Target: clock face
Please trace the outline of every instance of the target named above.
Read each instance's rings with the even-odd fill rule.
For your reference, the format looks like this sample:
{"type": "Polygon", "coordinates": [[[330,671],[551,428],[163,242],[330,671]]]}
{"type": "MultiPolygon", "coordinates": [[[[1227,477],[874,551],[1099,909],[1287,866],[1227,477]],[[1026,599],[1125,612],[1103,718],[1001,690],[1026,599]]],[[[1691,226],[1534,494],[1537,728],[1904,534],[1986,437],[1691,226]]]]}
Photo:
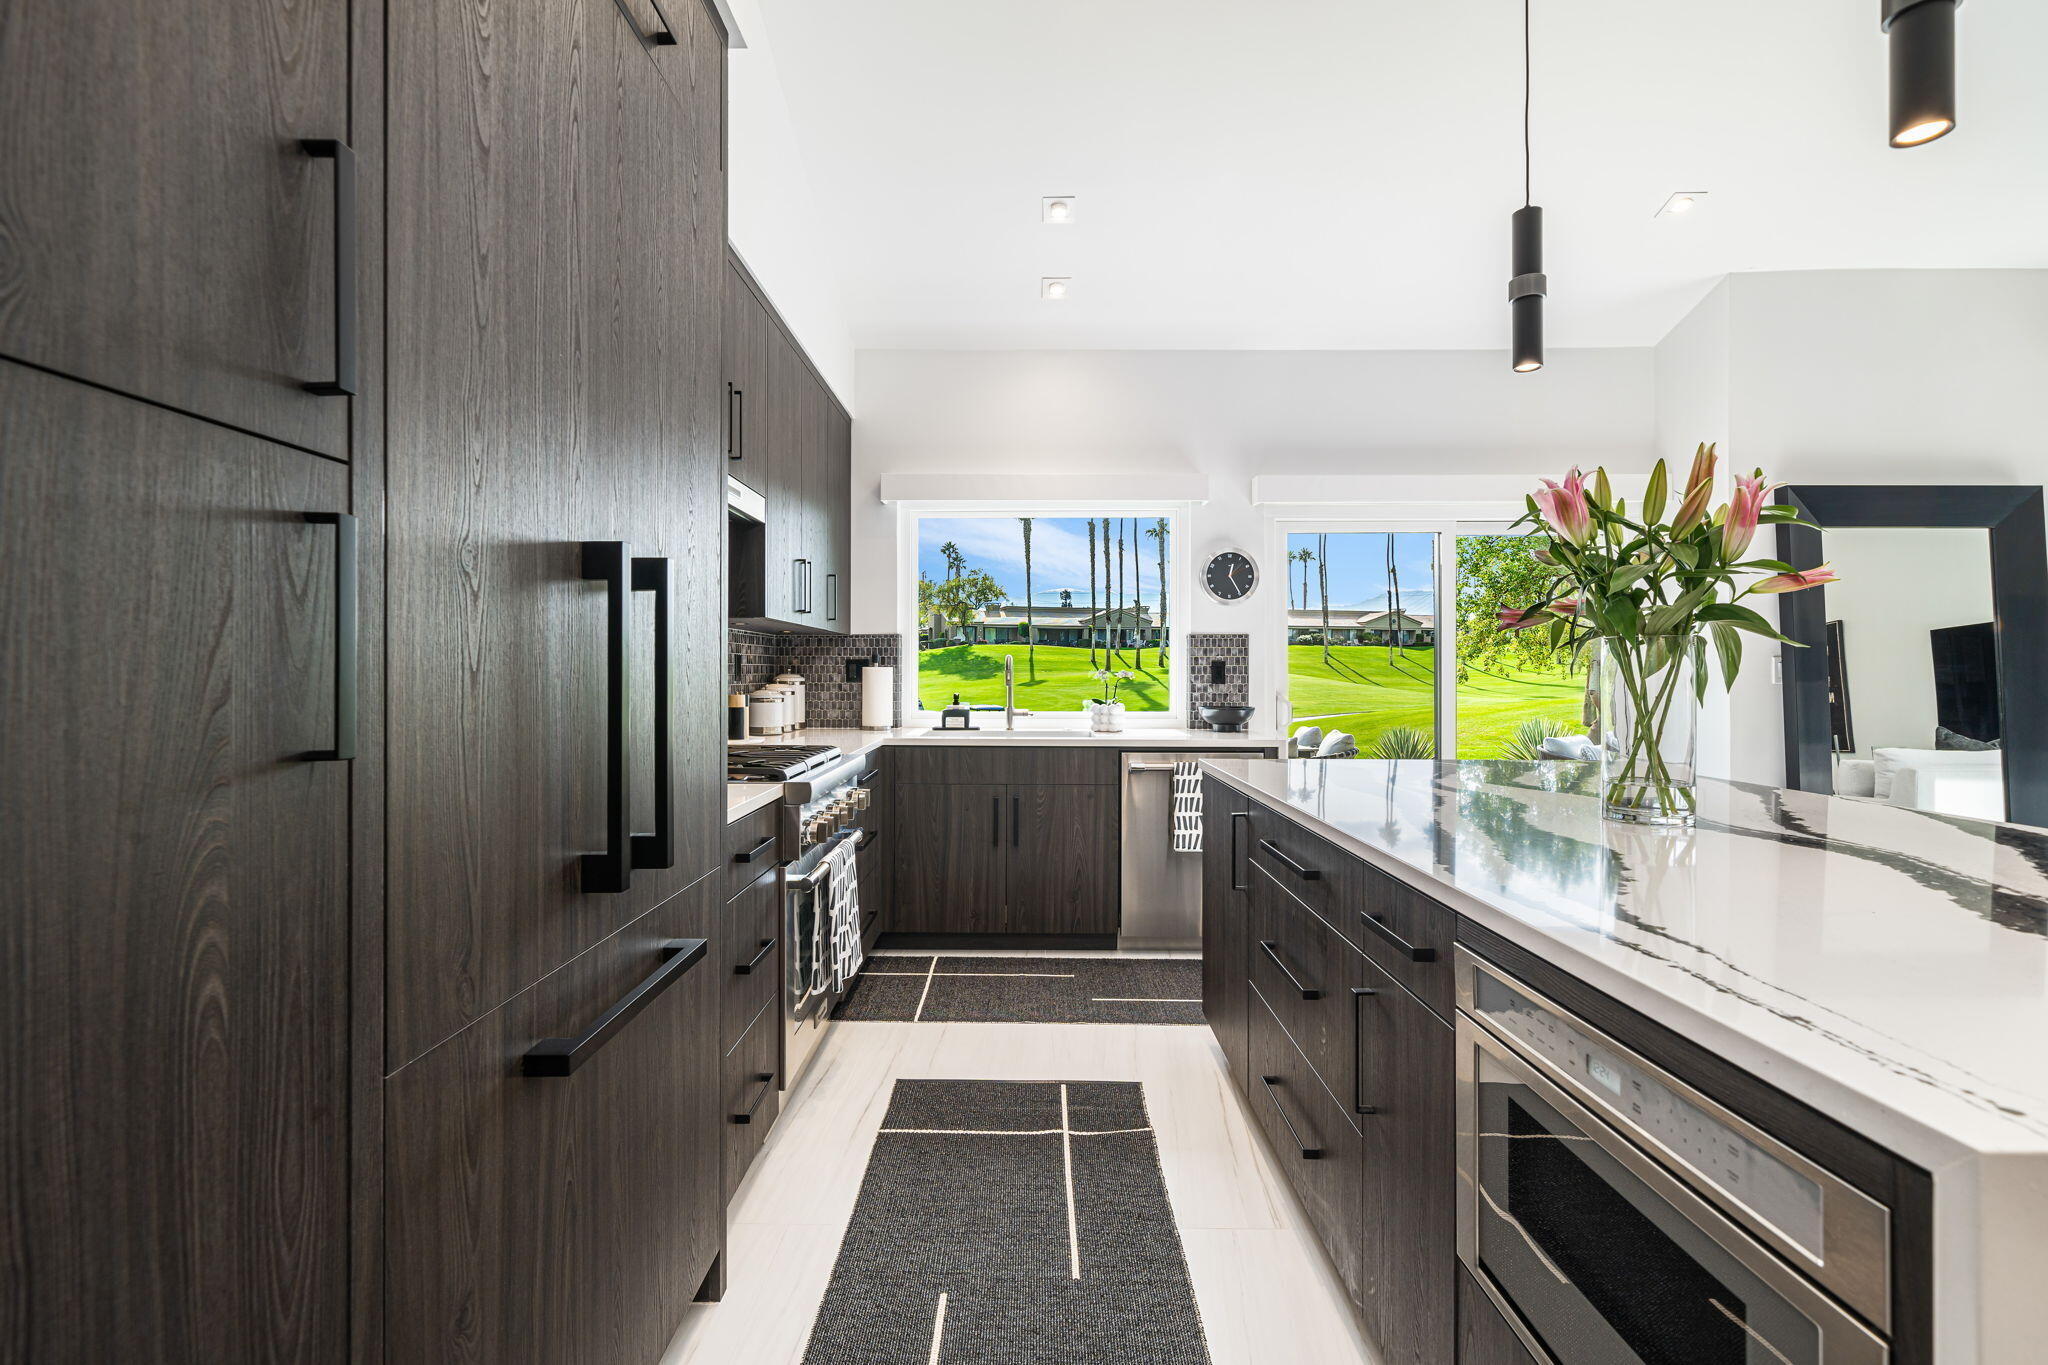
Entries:
{"type": "Polygon", "coordinates": [[[1204,583],[1209,593],[1219,601],[1230,602],[1242,599],[1255,588],[1257,580],[1257,569],[1249,556],[1238,550],[1228,550],[1215,555],[1210,561],[1205,572],[1204,583]]]}

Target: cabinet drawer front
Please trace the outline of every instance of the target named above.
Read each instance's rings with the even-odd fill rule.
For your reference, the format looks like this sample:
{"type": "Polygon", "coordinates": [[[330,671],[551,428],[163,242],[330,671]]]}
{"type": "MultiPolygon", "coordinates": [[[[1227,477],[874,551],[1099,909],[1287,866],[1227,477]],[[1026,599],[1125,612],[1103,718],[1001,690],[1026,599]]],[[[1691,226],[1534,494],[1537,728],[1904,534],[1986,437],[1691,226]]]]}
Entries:
{"type": "Polygon", "coordinates": [[[1066,747],[1025,747],[1008,745],[903,747],[892,751],[894,780],[905,783],[1080,785],[1114,785],[1118,779],[1118,753],[1109,751],[1066,747]]]}
{"type": "Polygon", "coordinates": [[[1343,925],[1367,955],[1444,1019],[1449,1019],[1453,1006],[1452,948],[1457,920],[1453,911],[1362,861],[1357,863],[1347,886],[1346,904],[1348,919],[1343,925]]]}
{"type": "Polygon", "coordinates": [[[1259,912],[1254,918],[1255,935],[1248,946],[1249,977],[1310,1063],[1325,1089],[1343,1107],[1354,1113],[1363,1102],[1357,1096],[1358,1075],[1359,991],[1390,984],[1346,938],[1299,902],[1262,867],[1253,868],[1259,912]],[[1303,989],[1313,991],[1313,998],[1304,998],[1303,989]]]}
{"type": "Polygon", "coordinates": [[[750,1021],[737,1045],[726,1055],[722,1067],[721,1106],[719,1120],[722,1127],[723,1195],[728,1203],[759,1151],[779,1113],[778,1060],[782,1028],[780,1011],[772,1001],[750,1021]]]}
{"type": "Polygon", "coordinates": [[[1353,935],[1344,901],[1352,894],[1350,880],[1357,860],[1279,814],[1256,804],[1252,805],[1248,834],[1249,858],[1253,865],[1263,869],[1312,911],[1347,935],[1353,935]]]}
{"type": "Polygon", "coordinates": [[[775,844],[781,808],[778,801],[725,826],[723,846],[725,853],[724,885],[726,897],[737,896],[749,888],[761,874],[777,866],[778,852],[775,844]]]}
{"type": "Polygon", "coordinates": [[[719,933],[710,953],[721,981],[721,1054],[729,1053],[764,1003],[777,1000],[781,981],[782,925],[780,882],[772,866],[748,890],[726,902],[721,912],[719,933]]]}
{"type": "Polygon", "coordinates": [[[1363,1302],[1365,1229],[1360,1218],[1364,1159],[1363,1139],[1315,1079],[1307,1061],[1289,1040],[1275,1015],[1253,991],[1251,997],[1249,1104],[1256,1122],[1354,1300],[1363,1302]]]}

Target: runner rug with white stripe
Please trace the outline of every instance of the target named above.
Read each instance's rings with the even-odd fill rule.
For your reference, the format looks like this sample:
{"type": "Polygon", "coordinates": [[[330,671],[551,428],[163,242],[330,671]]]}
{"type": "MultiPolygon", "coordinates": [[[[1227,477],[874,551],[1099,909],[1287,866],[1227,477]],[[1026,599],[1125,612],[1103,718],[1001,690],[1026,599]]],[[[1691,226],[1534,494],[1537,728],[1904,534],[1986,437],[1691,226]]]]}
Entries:
{"type": "Polygon", "coordinates": [[[1026,1365],[1121,1362],[1137,1365],[1208,1365],[1208,1351],[1139,1082],[1018,1082],[898,1079],[804,1359],[807,1365],[903,1365],[974,1362],[1026,1365]]]}
{"type": "Polygon", "coordinates": [[[842,1020],[874,1022],[1132,1023],[1194,1025],[1204,1023],[1199,959],[977,956],[873,955],[834,1017],[842,1020]]]}

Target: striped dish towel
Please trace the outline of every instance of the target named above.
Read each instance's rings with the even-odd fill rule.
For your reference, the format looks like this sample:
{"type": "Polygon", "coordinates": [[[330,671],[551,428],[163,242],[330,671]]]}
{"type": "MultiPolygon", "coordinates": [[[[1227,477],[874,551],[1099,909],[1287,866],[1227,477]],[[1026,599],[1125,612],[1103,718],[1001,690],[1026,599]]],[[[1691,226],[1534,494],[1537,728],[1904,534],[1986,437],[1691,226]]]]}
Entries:
{"type": "Polygon", "coordinates": [[[1198,761],[1188,760],[1175,762],[1173,774],[1172,849],[1178,853],[1200,853],[1202,849],[1202,781],[1198,761]]]}

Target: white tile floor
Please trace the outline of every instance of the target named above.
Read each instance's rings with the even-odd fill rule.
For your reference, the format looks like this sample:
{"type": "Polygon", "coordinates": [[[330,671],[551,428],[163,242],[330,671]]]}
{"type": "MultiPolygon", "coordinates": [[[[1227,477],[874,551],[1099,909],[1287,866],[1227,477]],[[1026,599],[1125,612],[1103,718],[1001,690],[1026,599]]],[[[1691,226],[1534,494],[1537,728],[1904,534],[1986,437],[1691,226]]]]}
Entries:
{"type": "Polygon", "coordinates": [[[1214,1365],[1357,1365],[1376,1361],[1353,1319],[1344,1291],[1229,1084],[1220,1052],[1207,1028],[1183,1026],[841,1023],[827,1036],[731,1208],[727,1297],[720,1304],[692,1306],[662,1365],[790,1365],[800,1361],[896,1077],[926,1078],[1136,1080],[1143,1084],[1214,1365]]]}

